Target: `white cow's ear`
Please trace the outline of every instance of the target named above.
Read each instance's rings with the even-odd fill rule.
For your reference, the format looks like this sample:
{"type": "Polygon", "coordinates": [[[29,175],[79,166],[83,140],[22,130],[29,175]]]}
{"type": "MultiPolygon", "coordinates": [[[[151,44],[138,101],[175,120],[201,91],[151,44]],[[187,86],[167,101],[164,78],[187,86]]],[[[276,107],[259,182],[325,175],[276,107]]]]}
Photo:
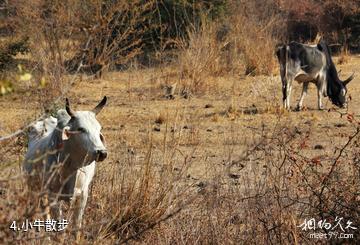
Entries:
{"type": "Polygon", "coordinates": [[[70,127],[68,126],[67,126],[63,128],[62,133],[62,140],[68,140],[70,136],[70,132],[68,131],[70,131],[70,127]]]}

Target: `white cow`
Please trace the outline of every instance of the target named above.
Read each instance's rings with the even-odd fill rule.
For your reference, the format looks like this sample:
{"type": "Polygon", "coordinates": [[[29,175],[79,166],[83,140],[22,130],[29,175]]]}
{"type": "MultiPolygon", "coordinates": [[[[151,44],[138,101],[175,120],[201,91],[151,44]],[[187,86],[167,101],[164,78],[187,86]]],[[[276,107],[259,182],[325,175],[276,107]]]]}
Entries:
{"type": "Polygon", "coordinates": [[[68,99],[66,99],[66,110],[61,109],[57,113],[56,118],[50,117],[42,121],[35,123],[29,134],[28,152],[27,152],[23,166],[28,178],[28,184],[30,189],[38,191],[46,191],[51,201],[51,213],[54,218],[58,218],[62,215],[58,200],[71,201],[72,207],[74,211],[72,218],[73,223],[77,228],[81,227],[82,218],[87,201],[89,186],[94,175],[95,171],[96,162],[103,161],[107,156],[107,151],[104,145],[104,137],[101,133],[101,127],[95,116],[100,112],[105,105],[107,100],[106,95],[101,102],[91,111],[73,111],[70,107],[68,99]]]}

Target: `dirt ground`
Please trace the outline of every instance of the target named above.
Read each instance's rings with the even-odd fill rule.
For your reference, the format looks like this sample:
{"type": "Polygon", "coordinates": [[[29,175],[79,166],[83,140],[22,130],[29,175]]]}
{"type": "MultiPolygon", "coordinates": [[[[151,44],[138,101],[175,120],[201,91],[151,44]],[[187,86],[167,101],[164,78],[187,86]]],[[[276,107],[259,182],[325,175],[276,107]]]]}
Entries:
{"type": "MultiPolygon", "coordinates": [[[[279,126],[284,125],[307,138],[302,154],[310,159],[316,158],[324,159],[346,143],[347,138],[343,136],[354,134],[354,128],[341,113],[347,110],[335,108],[327,98],[323,100],[326,110],[321,111],[317,110],[317,95],[315,86],[311,84],[305,102],[306,109],[299,112],[293,111],[289,112],[282,110],[280,77],[276,74],[272,77],[230,75],[209,79],[208,86],[204,92],[185,99],[177,94],[173,100],[165,99],[161,84],[177,82],[177,78],[171,75],[175,67],[167,67],[106,73],[102,79],[89,80],[85,77],[81,80],[76,80],[74,85],[66,95],[70,99],[72,107],[77,110],[90,110],[105,95],[109,97],[108,104],[98,117],[103,129],[109,154],[107,160],[98,164],[93,184],[92,193],[85,216],[85,223],[91,222],[97,217],[93,212],[97,205],[106,205],[105,201],[99,204],[102,195],[115,167],[124,162],[134,163],[137,168],[146,158],[150,141],[153,146],[153,158],[156,165],[172,163],[173,170],[181,172],[185,164],[186,168],[182,174],[180,184],[190,186],[190,190],[200,191],[204,187],[211,186],[213,179],[217,177],[222,185],[237,185],[241,186],[254,176],[261,176],[266,169],[267,162],[261,161],[252,156],[247,157],[249,146],[253,146],[263,134],[270,136],[278,131],[279,126]],[[162,155],[168,150],[169,154],[162,155]]],[[[41,111],[34,95],[26,89],[26,85],[17,86],[17,92],[0,97],[0,136],[4,136],[13,132],[35,119],[41,111]]],[[[26,148],[23,144],[20,151],[8,149],[1,158],[2,163],[12,174],[20,173],[20,167],[26,148]]],[[[353,113],[355,118],[360,118],[360,80],[358,75],[348,86],[348,94],[352,97],[347,111],[353,113]]],[[[352,56],[348,62],[336,67],[342,70],[340,77],[344,79],[354,72],[360,71],[360,56],[352,56]]],[[[294,82],[291,106],[295,108],[302,86],[294,82]]],[[[5,170],[1,177],[7,176],[9,172],[5,170]]],[[[242,193],[240,188],[240,192],[244,197],[248,193],[242,193]]]]}
{"type": "MultiPolygon", "coordinates": [[[[181,134],[183,139],[180,145],[183,150],[192,149],[194,144],[200,146],[197,153],[199,157],[195,169],[190,172],[198,177],[204,174],[202,160],[207,156],[211,157],[205,161],[210,161],[214,164],[219,163],[226,159],[228,145],[236,146],[234,151],[241,151],[241,146],[255,139],[254,128],[259,130],[264,126],[269,133],[278,122],[291,124],[300,130],[307,125],[312,125],[311,146],[309,146],[309,154],[326,154],[342,143],[337,136],[342,133],[347,133],[351,129],[339,112],[345,112],[334,107],[327,98],[323,99],[326,110],[322,111],[317,110],[317,97],[315,85],[311,84],[304,104],[306,108],[302,111],[286,112],[282,110],[280,79],[277,75],[271,77],[255,76],[257,77],[229,76],[212,79],[209,87],[205,93],[193,96],[189,99],[185,99],[178,96],[173,100],[166,100],[161,85],[166,83],[173,82],[170,73],[173,68],[161,69],[154,68],[135,71],[117,72],[111,72],[105,75],[102,79],[77,81],[67,96],[76,110],[87,110],[92,108],[105,94],[109,99],[107,107],[99,116],[107,142],[110,154],[107,162],[111,163],[116,152],[123,148],[129,148],[136,149],[137,154],[142,155],[146,149],[142,147],[151,132],[153,136],[155,144],[161,144],[165,130],[181,134]],[[164,123],[158,125],[154,122],[160,117],[164,119],[164,123]],[[322,145],[324,149],[318,150],[313,149],[315,145],[322,145]]],[[[32,97],[31,93],[22,85],[18,92],[5,96],[0,97],[0,135],[4,136],[17,130],[39,115],[40,109],[36,101],[36,96],[32,97]]],[[[348,111],[354,113],[355,118],[360,116],[360,99],[357,95],[360,89],[359,79],[356,75],[354,80],[348,85],[348,94],[352,98],[349,104],[348,111]]],[[[360,56],[352,56],[350,61],[343,65],[337,65],[337,69],[342,71],[340,77],[344,78],[360,69],[360,56]]],[[[300,96],[302,85],[295,82],[293,88],[291,105],[294,109],[300,96]]]]}

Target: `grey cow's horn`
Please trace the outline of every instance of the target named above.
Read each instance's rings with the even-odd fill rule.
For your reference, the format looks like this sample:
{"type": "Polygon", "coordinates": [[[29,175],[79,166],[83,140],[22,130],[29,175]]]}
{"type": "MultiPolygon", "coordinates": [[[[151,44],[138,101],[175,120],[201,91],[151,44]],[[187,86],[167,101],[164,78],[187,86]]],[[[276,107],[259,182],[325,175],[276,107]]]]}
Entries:
{"type": "Polygon", "coordinates": [[[343,81],[343,84],[346,86],[352,79],[353,81],[354,75],[355,73],[353,73],[350,77],[343,81]]]}
{"type": "Polygon", "coordinates": [[[69,116],[74,117],[75,115],[75,113],[70,107],[69,99],[67,97],[66,99],[66,107],[65,105],[66,109],[66,110],[69,116]]]}
{"type": "Polygon", "coordinates": [[[104,97],[98,105],[92,110],[95,114],[96,115],[101,111],[106,104],[107,100],[107,98],[105,95],[104,97]]]}

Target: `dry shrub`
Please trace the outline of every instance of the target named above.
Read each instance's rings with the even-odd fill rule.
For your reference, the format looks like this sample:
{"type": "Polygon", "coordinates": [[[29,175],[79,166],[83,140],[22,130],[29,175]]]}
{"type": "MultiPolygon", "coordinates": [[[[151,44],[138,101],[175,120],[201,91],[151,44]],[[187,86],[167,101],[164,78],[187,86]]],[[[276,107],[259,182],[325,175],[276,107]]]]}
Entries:
{"type": "Polygon", "coordinates": [[[104,169],[104,174],[97,177],[95,185],[101,184],[101,189],[93,191],[94,199],[88,204],[93,213],[87,221],[92,224],[91,230],[94,235],[94,243],[100,243],[103,241],[111,241],[124,242],[125,240],[140,239],[153,231],[154,227],[175,215],[185,207],[191,198],[187,185],[182,184],[180,180],[184,178],[184,174],[191,163],[188,159],[188,156],[179,156],[176,147],[179,143],[179,138],[175,137],[170,140],[170,132],[164,132],[164,145],[156,146],[149,142],[147,151],[144,159],[139,159],[136,150],[127,147],[118,152],[116,158],[121,159],[111,164],[110,168],[104,169]]]}
{"type": "Polygon", "coordinates": [[[252,80],[251,84],[251,89],[250,94],[252,99],[251,100],[256,102],[257,105],[261,104],[261,105],[265,110],[266,111],[273,112],[275,111],[281,106],[280,103],[276,103],[281,101],[278,91],[279,91],[279,79],[278,77],[270,76],[257,76],[250,79],[252,80]]]}
{"type": "Polygon", "coordinates": [[[183,80],[183,86],[191,89],[192,92],[207,91],[211,85],[209,83],[210,77],[219,75],[223,72],[224,66],[221,57],[222,50],[226,45],[226,40],[217,40],[218,25],[214,23],[210,23],[204,19],[202,25],[198,28],[193,27],[189,29],[187,35],[188,41],[184,39],[183,40],[176,42],[180,49],[178,59],[180,76],[183,80]]]}
{"type": "Polygon", "coordinates": [[[237,74],[266,75],[273,74],[277,63],[274,54],[274,49],[280,34],[276,29],[280,27],[279,18],[275,13],[267,13],[267,9],[259,10],[261,14],[253,15],[249,14],[257,11],[259,2],[257,4],[246,1],[240,1],[241,4],[236,1],[229,3],[229,16],[221,20],[211,21],[205,14],[199,26],[188,29],[187,38],[176,42],[179,49],[178,61],[180,69],[180,77],[182,80],[183,86],[191,88],[192,92],[201,92],[209,90],[212,86],[211,81],[211,77],[223,75],[227,73],[237,74]]]}
{"type": "MultiPolygon", "coordinates": [[[[45,242],[48,237],[58,235],[54,233],[45,232],[44,228],[39,232],[34,227],[31,229],[29,224],[34,222],[36,220],[45,220],[45,208],[39,204],[39,198],[43,198],[45,192],[34,192],[29,189],[24,174],[20,171],[17,170],[21,168],[22,157],[17,157],[18,161],[10,161],[9,158],[13,155],[21,156],[25,154],[24,149],[26,142],[25,137],[19,137],[18,139],[8,142],[0,147],[0,151],[1,155],[0,160],[1,164],[0,179],[0,197],[1,195],[0,208],[1,212],[0,217],[0,244],[25,243],[40,244],[45,242]]],[[[61,234],[58,233],[59,243],[61,240],[61,234]]]]}
{"type": "MultiPolygon", "coordinates": [[[[313,230],[302,231],[301,224],[306,220],[314,218],[317,222],[322,220],[331,223],[332,227],[336,225],[336,217],[343,218],[342,223],[344,229],[349,220],[354,228],[358,228],[359,221],[359,196],[358,191],[360,187],[358,143],[360,134],[359,128],[354,122],[354,132],[350,137],[344,136],[348,140],[336,153],[325,156],[309,157],[305,151],[308,147],[310,137],[314,132],[310,124],[299,133],[297,125],[279,120],[270,130],[267,126],[253,131],[256,141],[248,145],[239,158],[228,157],[233,160],[227,163],[228,172],[213,172],[213,178],[207,182],[199,182],[198,187],[199,198],[175,218],[160,226],[160,230],[155,234],[145,236],[143,242],[161,244],[296,244],[305,243],[316,244],[320,241],[309,237],[313,230]]],[[[359,229],[351,229],[344,231],[355,235],[351,240],[345,240],[353,243],[358,242],[359,229]]],[[[316,226],[316,232],[328,233],[330,231],[316,226]]],[[[343,240],[332,237],[330,241],[340,244],[343,240]]],[[[332,231],[342,232],[339,227],[332,231]]]]}
{"type": "Polygon", "coordinates": [[[24,54],[28,52],[28,48],[27,43],[28,39],[24,37],[17,36],[13,36],[6,40],[2,40],[0,44],[0,71],[7,69],[9,69],[14,63],[14,56],[15,56],[19,53],[24,54]]]}
{"type": "Polygon", "coordinates": [[[236,16],[234,22],[235,23],[233,31],[234,38],[234,42],[233,53],[240,55],[242,63],[245,67],[245,74],[258,75],[262,74],[267,75],[272,74],[276,66],[276,61],[274,57],[274,48],[276,43],[268,29],[268,27],[262,28],[240,16],[236,16]]]}
{"type": "MultiPolygon", "coordinates": [[[[166,130],[164,137],[163,145],[152,144],[151,135],[148,140],[148,148],[143,159],[138,152],[130,147],[125,147],[112,154],[117,154],[113,161],[104,166],[98,164],[96,177],[93,181],[85,214],[82,231],[83,235],[77,242],[81,244],[91,242],[97,244],[113,244],[117,241],[121,243],[127,240],[137,240],[151,234],[158,225],[175,216],[192,201],[192,195],[188,185],[183,182],[185,173],[191,165],[193,150],[188,153],[184,152],[179,153],[177,148],[180,143],[180,137],[166,130]]],[[[3,166],[0,177],[0,192],[1,198],[0,209],[4,211],[0,216],[0,241],[4,244],[16,242],[29,242],[34,245],[49,242],[49,236],[53,244],[75,243],[74,229],[70,224],[64,232],[45,232],[43,228],[40,233],[34,228],[24,233],[24,226],[19,232],[8,229],[14,220],[21,226],[26,219],[31,223],[37,219],[44,220],[43,215],[45,211],[42,207],[34,205],[40,193],[35,193],[28,190],[22,174],[14,175],[14,166],[5,165],[6,161],[2,161],[3,166]]],[[[68,220],[70,208],[63,215],[68,220]]],[[[165,124],[166,128],[171,126],[165,124]]]]}
{"type": "Polygon", "coordinates": [[[156,117],[154,122],[157,124],[161,124],[165,123],[167,119],[165,114],[164,112],[160,112],[156,117]]]}
{"type": "MultiPolygon", "coordinates": [[[[250,208],[249,228],[262,236],[253,236],[259,242],[264,239],[269,242],[282,243],[295,243],[300,240],[310,242],[309,237],[310,231],[305,232],[299,227],[304,221],[313,218],[317,221],[326,220],[334,226],[336,222],[336,217],[345,219],[343,225],[349,220],[355,224],[359,224],[358,206],[359,202],[358,195],[355,190],[359,188],[360,181],[358,173],[358,166],[351,159],[350,155],[356,156],[355,151],[355,145],[359,130],[354,134],[344,146],[332,155],[325,156],[306,157],[302,152],[309,146],[309,137],[312,133],[311,125],[299,135],[296,130],[284,127],[273,134],[279,136],[269,140],[258,149],[258,153],[262,154],[266,163],[263,176],[258,176],[254,181],[254,186],[262,187],[258,189],[249,188],[251,198],[247,201],[250,208]],[[258,222],[250,222],[254,219],[258,222]]],[[[358,230],[349,230],[354,232],[354,239],[358,239],[358,230]]],[[[324,227],[320,232],[329,233],[324,227]]],[[[337,232],[341,232],[340,228],[337,232]]]]}
{"type": "MultiPolygon", "coordinates": [[[[313,123],[302,124],[279,116],[271,125],[264,125],[251,131],[253,142],[248,141],[241,152],[237,152],[236,144],[241,145],[233,132],[229,132],[229,138],[224,139],[225,152],[220,153],[227,159],[220,171],[213,166],[215,162],[209,162],[208,171],[210,178],[205,181],[197,181],[195,186],[188,188],[190,180],[184,181],[184,175],[199,143],[192,144],[188,138],[183,137],[191,152],[181,152],[178,147],[182,144],[180,138],[172,137],[168,132],[163,135],[163,144],[155,144],[149,139],[140,147],[149,146],[143,155],[130,147],[118,147],[114,160],[106,165],[99,164],[93,188],[85,215],[84,236],[79,243],[111,244],[123,242],[129,239],[139,243],[150,244],[255,244],[280,244],[315,243],[319,241],[309,238],[309,233],[301,230],[300,226],[306,219],[325,220],[335,226],[337,217],[342,217],[344,227],[349,219],[356,228],[360,221],[359,210],[360,200],[358,191],[360,187],[360,160],[358,151],[360,131],[357,120],[350,114],[346,115],[354,132],[342,135],[343,143],[340,148],[327,154],[314,155],[309,152],[316,129],[313,123]]],[[[0,179],[1,189],[6,191],[0,207],[11,214],[1,216],[3,228],[7,228],[13,219],[26,217],[25,210],[29,207],[28,196],[20,191],[22,184],[16,176],[11,180],[11,170],[9,174],[0,179]]],[[[13,242],[14,233],[0,233],[0,241],[13,242]]],[[[74,243],[73,237],[70,233],[65,233],[58,243],[74,243]]],[[[16,233],[21,242],[34,235],[16,233]]],[[[355,237],[348,242],[358,242],[359,230],[351,230],[355,237]]],[[[343,240],[333,238],[332,242],[339,243],[343,240]]],[[[326,229],[319,229],[315,231],[326,233],[326,229]]],[[[45,241],[38,239],[39,243],[45,241]]]]}
{"type": "MultiPolygon", "coordinates": [[[[267,75],[272,74],[276,66],[276,60],[274,56],[274,49],[278,38],[279,38],[277,29],[280,27],[279,22],[279,16],[275,13],[268,11],[267,7],[271,8],[269,1],[262,2],[256,1],[234,1],[231,5],[231,14],[227,21],[230,25],[230,37],[231,43],[229,55],[233,56],[230,59],[232,64],[242,64],[245,70],[245,74],[258,75],[262,74],[267,75]]],[[[238,67],[234,67],[234,69],[239,69],[238,67]]]]}
{"type": "Polygon", "coordinates": [[[26,67],[32,75],[31,88],[36,94],[40,104],[46,112],[52,109],[52,105],[55,99],[68,93],[70,87],[75,80],[77,76],[66,76],[67,71],[74,73],[83,72],[101,75],[101,71],[112,65],[126,63],[135,56],[139,54],[142,46],[144,33],[150,29],[152,24],[147,22],[155,1],[149,1],[145,4],[141,4],[141,1],[82,1],[78,0],[58,1],[37,0],[31,1],[16,0],[10,4],[14,12],[12,19],[17,23],[20,33],[29,38],[29,56],[25,57],[27,62],[26,67]]]}
{"type": "MultiPolygon", "coordinates": [[[[304,221],[313,218],[317,221],[326,220],[335,226],[337,217],[342,217],[345,223],[349,220],[355,224],[359,224],[358,206],[359,202],[358,194],[355,190],[359,188],[360,183],[358,162],[356,150],[357,140],[359,136],[359,129],[354,122],[355,133],[349,136],[348,141],[337,151],[331,155],[309,157],[304,151],[309,147],[310,137],[313,133],[312,125],[307,126],[300,134],[295,127],[287,126],[280,124],[276,126],[271,134],[267,135],[260,131],[256,132],[261,136],[258,142],[247,156],[247,161],[253,165],[253,172],[243,179],[244,189],[241,194],[248,196],[242,200],[243,207],[246,211],[244,218],[245,227],[243,231],[247,241],[259,243],[263,242],[281,244],[279,243],[293,244],[301,241],[312,242],[309,238],[310,231],[305,232],[299,227],[304,221]]],[[[354,240],[358,239],[358,230],[350,230],[354,235],[354,240]]],[[[316,232],[329,233],[324,227],[316,232]]]]}
{"type": "Polygon", "coordinates": [[[55,1],[53,2],[44,0],[28,1],[18,0],[11,2],[11,6],[15,11],[12,18],[18,25],[18,31],[28,38],[29,48],[29,54],[24,59],[24,66],[31,75],[30,85],[26,89],[31,91],[36,97],[43,110],[47,111],[50,110],[55,99],[68,92],[69,86],[64,71],[64,60],[79,47],[69,39],[65,40],[65,33],[71,35],[74,29],[71,25],[75,23],[74,16],[74,9],[69,9],[69,2],[55,1]]]}
{"type": "Polygon", "coordinates": [[[350,59],[350,57],[348,49],[345,47],[344,46],[341,50],[337,63],[338,64],[340,65],[348,63],[350,59]]]}
{"type": "Polygon", "coordinates": [[[83,70],[89,73],[99,73],[110,66],[127,64],[130,60],[139,55],[142,51],[142,47],[144,44],[146,35],[155,28],[156,24],[152,24],[151,20],[155,5],[155,1],[146,1],[146,3],[140,0],[132,1],[104,1],[96,0],[85,4],[86,11],[80,11],[81,15],[77,24],[83,30],[80,34],[78,40],[81,45],[82,49],[78,50],[75,56],[66,62],[68,70],[73,71],[77,69],[79,65],[83,65],[83,70]]]}
{"type": "Polygon", "coordinates": [[[34,199],[29,191],[26,190],[24,183],[17,181],[16,182],[7,176],[2,174],[0,179],[1,183],[0,188],[2,201],[0,203],[0,208],[2,211],[0,217],[0,242],[3,244],[7,244],[13,242],[15,238],[20,239],[28,236],[28,234],[24,232],[25,233],[20,234],[9,228],[14,220],[21,227],[22,222],[26,219],[32,219],[36,211],[31,204],[34,199]],[[3,212],[8,209],[9,212],[3,212]],[[16,187],[15,189],[14,184],[16,187]]]}

